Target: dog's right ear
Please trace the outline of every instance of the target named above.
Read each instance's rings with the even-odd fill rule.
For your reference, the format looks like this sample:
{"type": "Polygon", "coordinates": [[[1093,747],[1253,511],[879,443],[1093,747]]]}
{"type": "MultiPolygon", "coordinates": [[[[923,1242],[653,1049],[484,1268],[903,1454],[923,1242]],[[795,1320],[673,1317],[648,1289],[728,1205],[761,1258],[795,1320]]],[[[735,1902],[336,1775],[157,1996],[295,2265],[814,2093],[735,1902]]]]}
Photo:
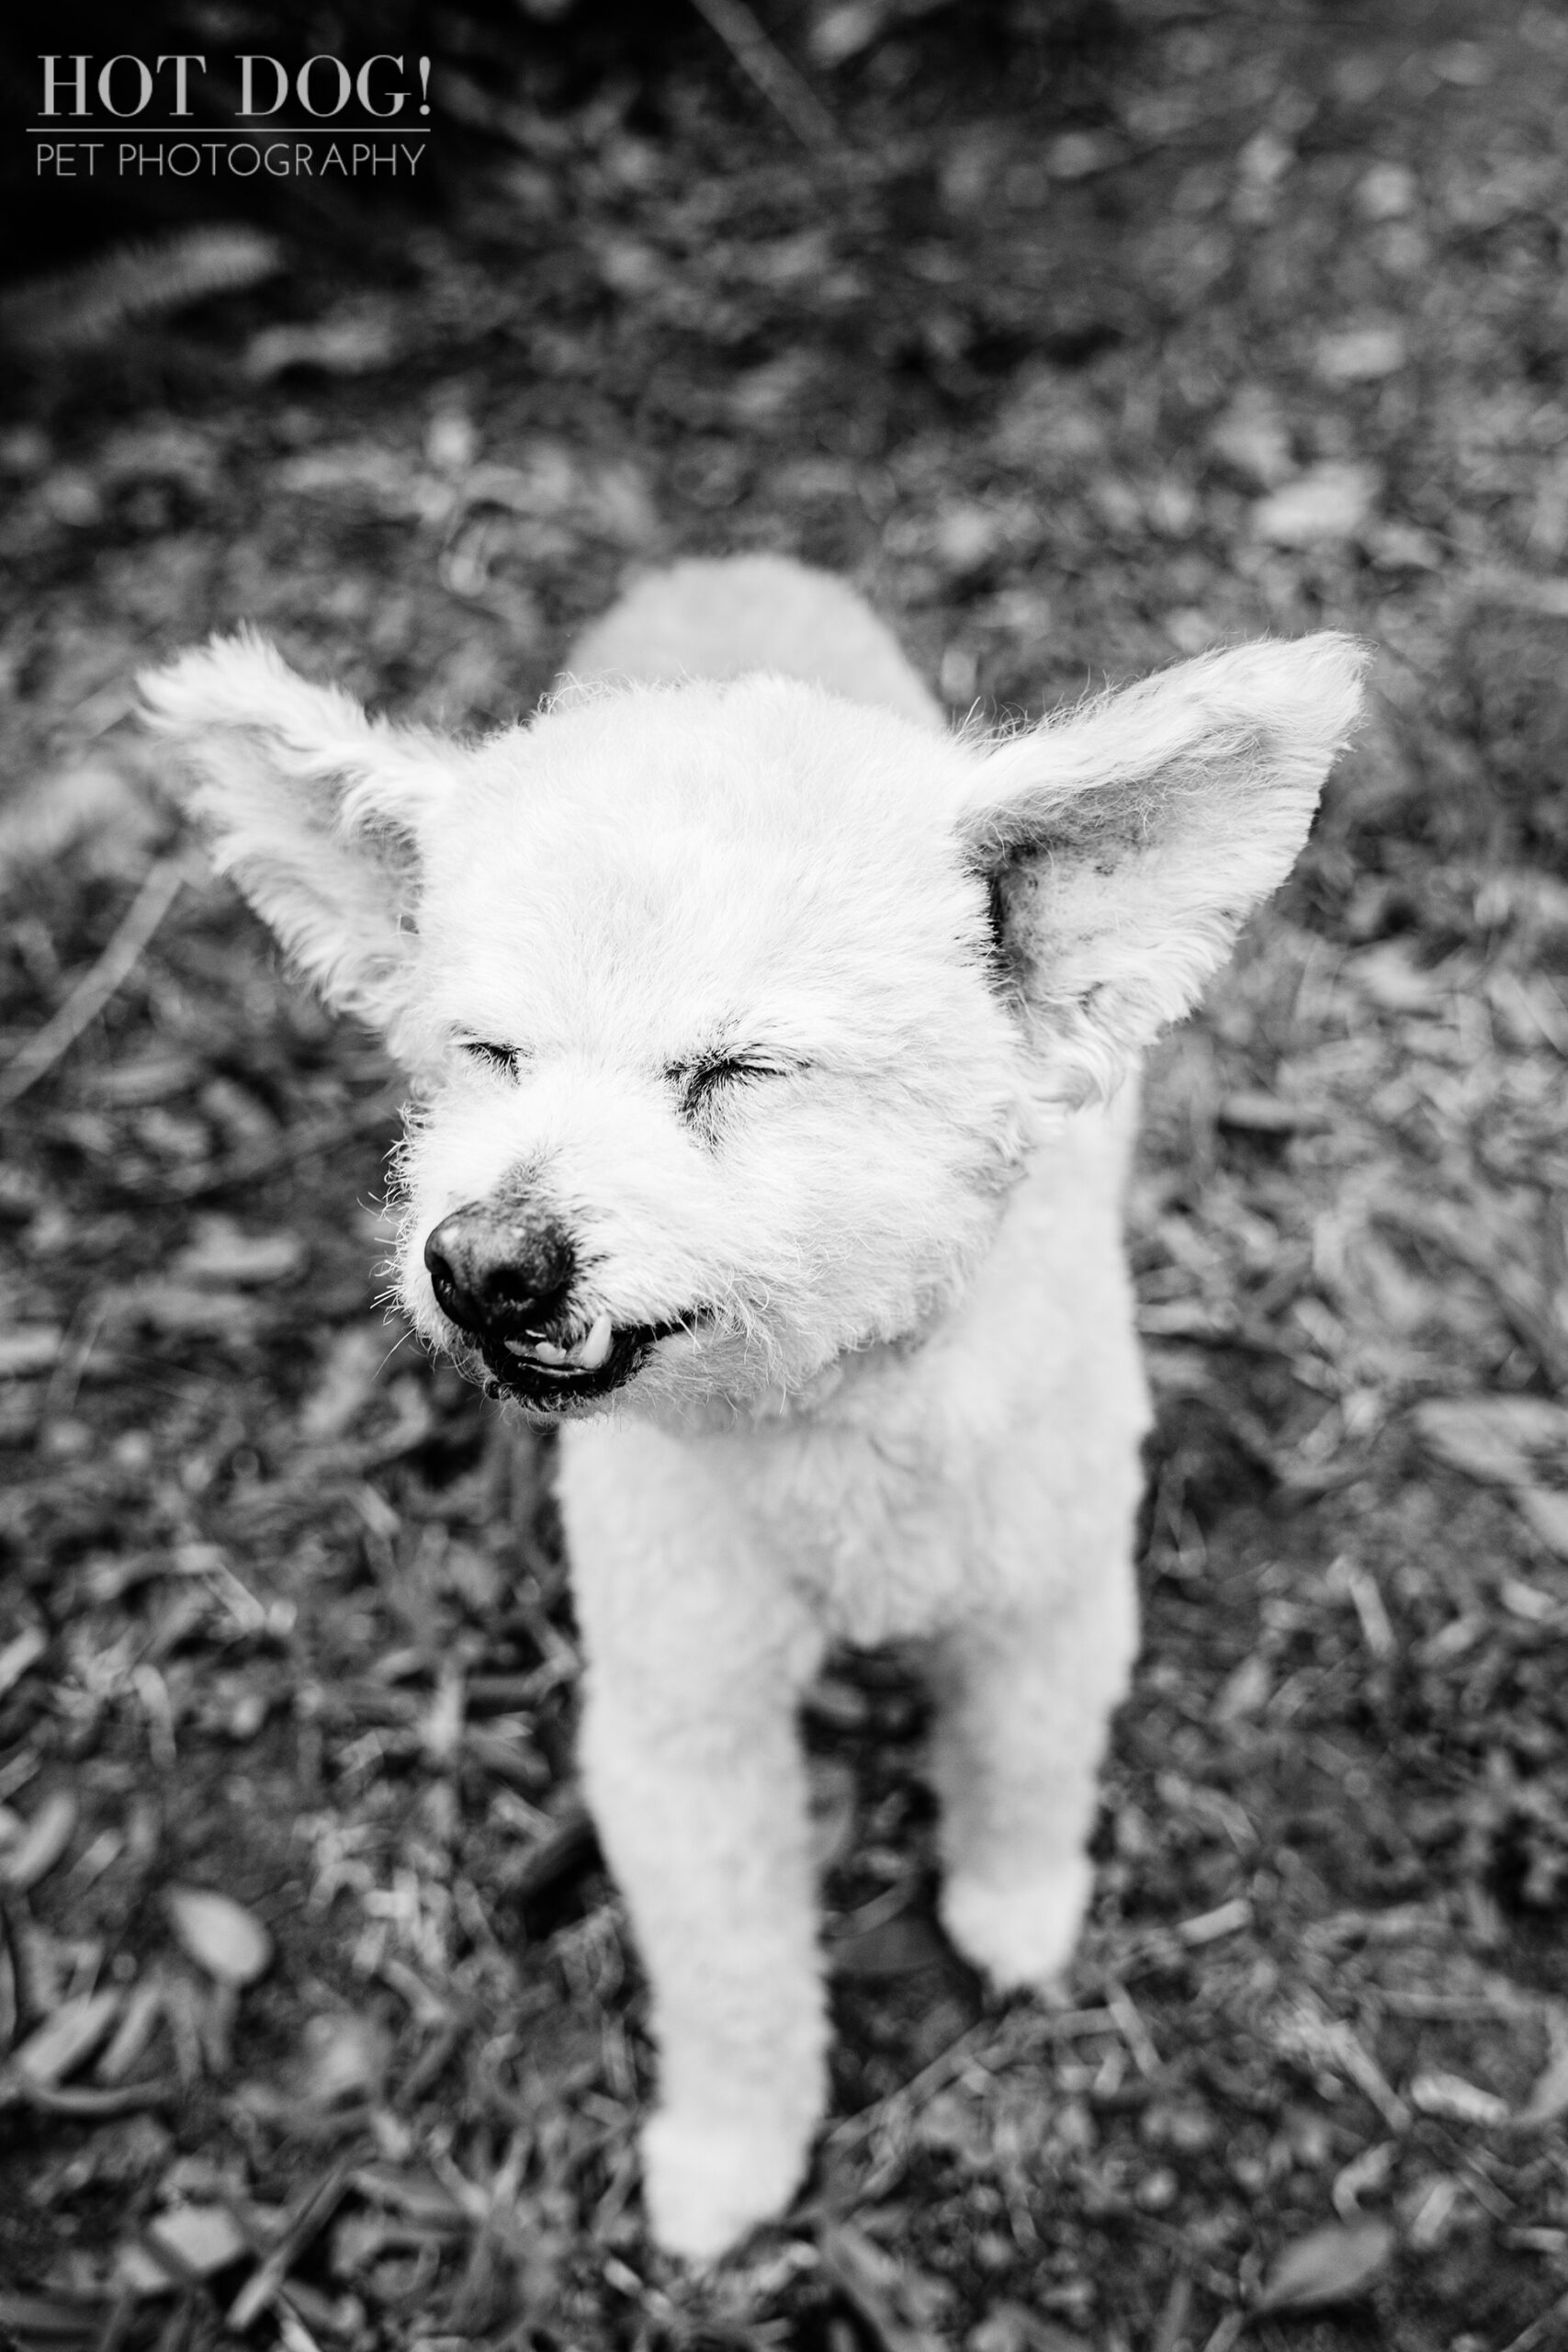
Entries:
{"type": "Polygon", "coordinates": [[[1184,1015],[1228,952],[1245,916],[1280,884],[1303,844],[1325,774],[1357,724],[1365,650],[1348,638],[1328,632],[1292,642],[1258,643],[1186,662],[1122,692],[1106,695],[990,749],[976,767],[961,825],[964,857],[990,891],[999,962],[1039,1054],[1045,1083],[1067,1102],[1109,1093],[1134,1057],[1168,1023],[1184,1015]]]}
{"type": "Polygon", "coordinates": [[[329,1001],[384,1028],[395,1019],[403,998],[415,925],[419,832],[444,803],[455,779],[450,750],[433,739],[373,719],[343,690],[311,684],[288,669],[270,644],[244,630],[186,653],[141,679],[148,724],[175,745],[190,784],[189,802],[207,831],[212,854],[329,1001]]]}

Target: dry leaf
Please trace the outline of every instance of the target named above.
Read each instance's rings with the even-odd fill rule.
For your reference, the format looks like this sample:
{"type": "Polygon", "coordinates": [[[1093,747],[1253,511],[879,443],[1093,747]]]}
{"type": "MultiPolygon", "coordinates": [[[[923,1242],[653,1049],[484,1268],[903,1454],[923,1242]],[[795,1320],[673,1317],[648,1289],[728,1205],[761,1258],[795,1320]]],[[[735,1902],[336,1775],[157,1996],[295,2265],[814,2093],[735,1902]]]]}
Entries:
{"type": "Polygon", "coordinates": [[[1509,2110],[1506,2101],[1458,2075],[1440,2070],[1426,2070],[1416,2076],[1409,2086],[1410,2101],[1419,2111],[1472,2124],[1495,2125],[1507,2120],[1509,2110]]]}
{"type": "Polygon", "coordinates": [[[1421,2253],[1432,2253],[1448,2239],[1463,2193],[1463,2184],[1454,2176],[1440,2175],[1418,2185],[1414,2194],[1404,2201],[1408,2216],[1408,2241],[1413,2249],[1421,2253]]]}
{"type": "Polygon", "coordinates": [[[1330,2191],[1335,2209],[1347,2222],[1359,2219],[1358,2207],[1362,2197],[1382,2190],[1388,2181],[1399,2158],[1399,2147],[1395,2142],[1382,2141],[1367,2147],[1342,2168],[1335,2177],[1330,2191]]]}
{"type": "Polygon", "coordinates": [[[1256,535],[1276,546],[1294,548],[1353,538],[1370,516],[1379,491],[1379,478],[1370,467],[1351,463],[1324,463],[1281,487],[1254,506],[1252,519],[1256,535]]]}
{"type": "Polygon", "coordinates": [[[1049,2320],[1043,2319],[1016,2301],[1005,2301],[995,2305],[965,2338],[964,2352],[1089,2352],[1084,2338],[1049,2320]]]}
{"type": "Polygon", "coordinates": [[[1317,372],[1330,383],[1346,383],[1380,380],[1397,372],[1404,366],[1407,356],[1405,338],[1398,326],[1391,322],[1369,324],[1327,334],[1318,344],[1315,358],[1317,372]]]}
{"type": "Polygon", "coordinates": [[[247,345],[243,363],[246,374],[257,382],[267,382],[292,368],[304,368],[333,375],[358,375],[375,371],[390,363],[396,349],[394,321],[389,311],[369,301],[341,306],[334,313],[311,324],[280,325],[259,330],[247,345]]]}
{"type": "Polygon", "coordinates": [[[384,1329],[357,1323],[335,1337],[326,1353],[319,1374],[299,1414],[300,1434],[308,1443],[325,1442],[344,1435],[376,1393],[378,1378],[390,1344],[384,1329]]]}
{"type": "Polygon", "coordinates": [[[1558,1557],[1568,1560],[1568,1494],[1530,1484],[1516,1489],[1514,1501],[1537,1535],[1558,1557]]]}
{"type": "Polygon", "coordinates": [[[1125,159],[1125,150],[1121,140],[1111,131],[1082,130],[1063,131],[1047,141],[1043,153],[1044,168],[1051,178],[1062,181],[1077,181],[1111,168],[1125,159]]]}
{"type": "Polygon", "coordinates": [[[136,2295],[152,2295],[168,2291],[191,2273],[205,2279],[253,2251],[247,2237],[226,2207],[213,2204],[186,2204],[160,2214],[147,2225],[144,2243],[122,2246],[117,2264],[118,2281],[136,2295]],[[166,2247],[174,2258],[167,2267],[156,2259],[159,2247],[166,2247]]]}
{"type": "Polygon", "coordinates": [[[431,2173],[420,2167],[407,2170],[377,2162],[361,2167],[354,2174],[353,2186],[367,2199],[393,2210],[417,2228],[457,2231],[467,2225],[465,2212],[449,2189],[431,2173]]]}
{"type": "Polygon", "coordinates": [[[39,1882],[63,1858],[77,1823],[78,1806],[73,1793],[61,1789],[43,1800],[18,1839],[0,1860],[0,1884],[16,1891],[25,1891],[39,1882]]]}
{"type": "Polygon", "coordinates": [[[851,2225],[842,2222],[823,2227],[818,2242],[823,2270],[858,2312],[886,2352],[942,2352],[942,2339],[919,2322],[905,2317],[911,2301],[919,2302],[925,2280],[851,2225]]]}
{"type": "Polygon", "coordinates": [[[1413,1421],[1425,1444],[1441,1462],[1481,1482],[1524,1486],[1534,1483],[1530,1457],[1533,1451],[1568,1451],[1568,1410],[1540,1397],[1522,1396],[1478,1396],[1470,1397],[1427,1400],[1415,1408],[1413,1421]]]}
{"type": "Polygon", "coordinates": [[[1496,69],[1494,56],[1481,42],[1460,39],[1444,44],[1428,53],[1427,62],[1438,79],[1454,86],[1464,88],[1483,88],[1494,78],[1496,69]]]}
{"type": "Polygon", "coordinates": [[[28,2352],[36,2346],[54,2345],[72,2348],[86,2345],[97,2332],[106,2305],[70,2291],[55,2296],[20,2294],[0,2287],[0,2343],[26,2345],[28,2352]]]}
{"type": "Polygon", "coordinates": [[[37,1626],[26,1629],[0,1649],[0,1696],[4,1696],[48,1650],[48,1635],[37,1626]]]}
{"type": "Polygon", "coordinates": [[[53,1367],[64,1336],[58,1326],[19,1326],[0,1334],[0,1378],[13,1378],[45,1373],[53,1367]]]}
{"type": "Polygon", "coordinates": [[[376,2020],[348,2011],[313,2017],[307,2025],[300,2078],[305,2100],[313,2107],[327,2108],[347,2098],[379,2097],[390,2055],[387,2035],[376,2020]]]}
{"type": "Polygon", "coordinates": [[[1553,2121],[1568,2111],[1568,2041],[1564,2041],[1557,2048],[1533,2086],[1519,2119],[1525,2124],[1543,2125],[1553,2121]]]}
{"type": "Polygon", "coordinates": [[[852,1838],[855,1826],[856,1785],[853,1770],[837,1758],[812,1758],[809,1766],[809,1783],[813,1861],[819,1877],[844,1858],[852,1838]]]}
{"type": "Polygon", "coordinates": [[[1269,1662],[1260,1652],[1254,1652],[1240,1663],[1226,1679],[1215,1699],[1212,1717],[1218,1724],[1233,1723],[1259,1713],[1267,1702],[1273,1687],[1273,1673],[1269,1662]]]}
{"type": "Polygon", "coordinates": [[[102,2041],[118,2012],[122,1996],[118,1990],[110,1989],[69,1999],[17,2051],[11,2062],[11,2071],[29,2085],[48,2088],[66,2077],[102,2041]]]}
{"type": "Polygon", "coordinates": [[[150,2043],[163,2008],[164,1993],[161,1978],[155,1973],[141,1980],[130,1993],[113,2039],[95,2070],[97,2081],[112,2086],[124,2080],[150,2043]]]}
{"type": "Polygon", "coordinates": [[[1394,2233],[1389,2223],[1374,2218],[1324,2227],[1292,2244],[1276,2258],[1255,2305],[1258,2312],[1306,2311],[1330,2307],[1353,2300],[1366,2290],[1387,2265],[1394,2246],[1394,2233]]]}
{"type": "Polygon", "coordinates": [[[1190,1948],[1200,1948],[1243,1931],[1252,1924],[1253,1907],[1250,1899],[1245,1895],[1232,1898],[1210,1911],[1179,1922],[1175,1931],[1179,1939],[1190,1948]]]}
{"type": "Polygon", "coordinates": [[[253,1286],[272,1283],[298,1272],[305,1261],[306,1247],[299,1236],[288,1230],[249,1235],[227,1217],[212,1216],[200,1221],[196,1240],[174,1260],[171,1271],[177,1280],[204,1287],[253,1286]]]}
{"type": "Polygon", "coordinates": [[[1384,161],[1371,167],[1358,184],[1355,193],[1356,209],[1364,220],[1383,220],[1406,217],[1415,208],[1419,188],[1415,174],[1404,164],[1384,161]]]}
{"type": "Polygon", "coordinates": [[[1289,478],[1293,469],[1290,437],[1274,398],[1259,385],[1245,386],[1211,432],[1211,446],[1229,467],[1261,490],[1273,490],[1289,478]]]}
{"type": "Polygon", "coordinates": [[[175,1886],[165,1892],[165,1907],[177,1938],[186,1953],[220,1983],[237,1986],[252,1983],[265,1972],[272,1955],[272,1939],[266,1928],[245,1908],[224,1894],[211,1891],[175,1886]]]}
{"type": "Polygon", "coordinates": [[[1363,950],[1346,960],[1345,978],[1383,1012],[1440,1015],[1451,990],[1451,977],[1416,963],[1408,943],[1394,939],[1363,950]]]}
{"type": "Polygon", "coordinates": [[[1232,1129],[1267,1135],[1288,1135],[1322,1129],[1332,1124],[1327,1106],[1292,1100],[1260,1090],[1241,1090],[1225,1096],[1219,1106],[1217,1115],[1221,1124],[1232,1129]]]}
{"type": "Polygon", "coordinates": [[[813,63],[829,72],[863,51],[880,37],[897,13],[895,0],[841,0],[814,15],[807,40],[813,63]]]}
{"type": "Polygon", "coordinates": [[[141,1324],[172,1339],[218,1337],[246,1333],[252,1328],[253,1304],[243,1293],[233,1289],[219,1290],[167,1280],[150,1279],[127,1287],[109,1302],[112,1320],[141,1324]]]}

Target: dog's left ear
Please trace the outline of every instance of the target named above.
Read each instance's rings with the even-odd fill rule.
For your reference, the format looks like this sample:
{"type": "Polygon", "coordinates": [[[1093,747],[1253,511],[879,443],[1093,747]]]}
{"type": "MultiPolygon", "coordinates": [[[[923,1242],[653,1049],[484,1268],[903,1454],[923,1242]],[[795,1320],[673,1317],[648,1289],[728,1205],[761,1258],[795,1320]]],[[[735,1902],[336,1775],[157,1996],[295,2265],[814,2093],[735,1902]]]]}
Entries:
{"type": "Polygon", "coordinates": [[[1190,1008],[1228,952],[1245,915],[1281,883],[1304,842],[1325,774],[1356,725],[1366,650],[1346,637],[1325,633],[1291,643],[1263,643],[1204,657],[1074,710],[994,748],[981,760],[961,822],[965,856],[989,885],[1002,968],[1046,1062],[1053,1091],[1074,1102],[1108,1093],[1135,1052],[1190,1008]]]}
{"type": "Polygon", "coordinates": [[[346,693],[301,679],[259,636],[243,632],[187,653],[141,679],[147,721],[175,746],[215,861],[229,873],[327,1001],[384,1029],[394,1023],[406,997],[418,887],[419,831],[443,805],[455,779],[452,746],[368,717],[346,693]]]}

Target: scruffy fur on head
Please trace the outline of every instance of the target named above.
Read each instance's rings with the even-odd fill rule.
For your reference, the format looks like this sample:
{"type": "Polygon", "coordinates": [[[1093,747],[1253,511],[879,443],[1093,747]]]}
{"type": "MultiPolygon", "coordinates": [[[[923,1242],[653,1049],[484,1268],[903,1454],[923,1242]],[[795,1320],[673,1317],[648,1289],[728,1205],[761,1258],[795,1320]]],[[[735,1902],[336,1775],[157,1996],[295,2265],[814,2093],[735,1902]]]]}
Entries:
{"type": "Polygon", "coordinates": [[[951,735],[886,630],[844,585],[776,558],[688,563],[640,585],[584,639],[563,690],[531,723],[470,745],[387,728],[243,634],[190,653],[145,682],[152,721],[180,748],[217,855],[326,998],[379,1026],[412,1074],[418,1104],[403,1155],[400,1297],[426,1338],[564,1429],[560,1488],[589,1666],[582,1748],[587,1788],[650,1976],[662,2101],[645,2135],[645,2187],[654,2233],[672,2250],[707,2259],[784,2205],[801,2176],[825,2096],[825,2029],[795,1702],[830,1640],[922,1639],[939,1701],[931,1770],[942,1808],[945,1922],[956,1943],[1000,1985],[1044,1984],[1068,1960],[1086,1898],[1095,1770],[1134,1642],[1130,1544],[1145,1402],[1118,1227],[1132,1090],[1116,1091],[1158,1029],[1182,1015],[1302,846],[1324,776],[1358,713],[1359,650],[1334,635],[1213,654],[1000,741],[951,735]]]}

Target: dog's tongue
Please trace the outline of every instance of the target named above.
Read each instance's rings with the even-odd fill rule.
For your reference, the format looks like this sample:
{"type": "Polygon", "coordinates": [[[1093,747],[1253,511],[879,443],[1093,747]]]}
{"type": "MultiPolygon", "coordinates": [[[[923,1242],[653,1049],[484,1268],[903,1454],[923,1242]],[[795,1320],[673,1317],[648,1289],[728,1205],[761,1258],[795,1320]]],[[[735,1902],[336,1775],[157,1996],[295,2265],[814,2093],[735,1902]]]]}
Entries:
{"type": "Polygon", "coordinates": [[[592,1372],[601,1368],[610,1353],[613,1332],[612,1317],[606,1313],[600,1314],[585,1336],[568,1349],[544,1340],[526,1342],[507,1341],[508,1351],[553,1370],[592,1372]]]}

